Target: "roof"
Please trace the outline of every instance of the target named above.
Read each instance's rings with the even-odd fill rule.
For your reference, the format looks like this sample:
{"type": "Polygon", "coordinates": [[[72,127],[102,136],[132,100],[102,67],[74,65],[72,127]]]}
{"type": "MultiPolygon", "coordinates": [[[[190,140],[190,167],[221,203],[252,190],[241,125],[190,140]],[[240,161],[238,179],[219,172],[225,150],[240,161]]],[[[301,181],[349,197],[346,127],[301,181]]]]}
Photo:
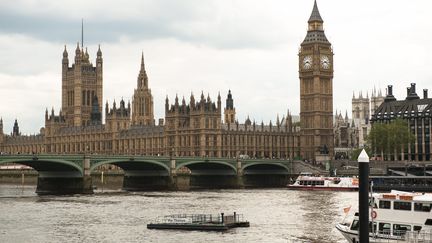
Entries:
{"type": "Polygon", "coordinates": [[[306,36],[303,42],[302,41],[302,46],[303,44],[312,43],[323,43],[330,44],[328,40],[325,35],[324,31],[320,30],[316,30],[312,31],[308,31],[306,36]]]}
{"type": "Polygon", "coordinates": [[[375,114],[372,115],[371,121],[390,120],[398,118],[408,118],[427,117],[431,117],[432,103],[432,98],[426,99],[403,100],[389,101],[385,101],[376,109],[375,114]]]}
{"type": "Polygon", "coordinates": [[[315,0],[313,10],[310,17],[308,21],[308,23],[313,22],[323,22],[322,18],[321,17],[318,9],[316,0],[315,0]]]}

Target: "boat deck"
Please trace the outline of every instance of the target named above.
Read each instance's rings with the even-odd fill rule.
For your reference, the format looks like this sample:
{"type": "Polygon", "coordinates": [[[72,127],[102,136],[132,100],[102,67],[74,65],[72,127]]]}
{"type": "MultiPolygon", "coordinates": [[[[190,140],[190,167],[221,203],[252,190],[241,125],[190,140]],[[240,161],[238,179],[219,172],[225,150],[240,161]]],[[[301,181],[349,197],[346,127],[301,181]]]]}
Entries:
{"type": "Polygon", "coordinates": [[[232,215],[225,215],[222,213],[219,215],[197,214],[189,215],[184,214],[172,215],[164,216],[157,219],[156,222],[147,224],[147,229],[164,229],[187,230],[217,231],[225,231],[232,228],[241,227],[249,227],[250,225],[248,221],[243,220],[243,216],[235,213],[232,215]]]}

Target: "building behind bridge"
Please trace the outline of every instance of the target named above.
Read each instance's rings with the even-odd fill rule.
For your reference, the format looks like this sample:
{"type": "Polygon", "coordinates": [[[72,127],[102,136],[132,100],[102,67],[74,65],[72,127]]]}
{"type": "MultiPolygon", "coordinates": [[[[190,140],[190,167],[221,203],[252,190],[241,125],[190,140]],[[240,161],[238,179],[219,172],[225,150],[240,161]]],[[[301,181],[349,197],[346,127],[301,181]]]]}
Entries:
{"type": "Polygon", "coordinates": [[[325,35],[323,21],[315,1],[309,21],[306,37],[302,42],[298,53],[300,88],[300,122],[293,122],[293,117],[289,112],[274,122],[265,123],[253,121],[248,117],[243,123],[236,120],[236,110],[232,93],[228,92],[224,109],[222,106],[222,99],[220,95],[215,99],[202,95],[198,99],[192,94],[187,102],[184,98],[180,101],[176,95],[172,105],[166,98],[165,109],[165,118],[155,122],[153,107],[153,100],[144,63],[143,56],[132,103],[126,104],[123,99],[119,103],[105,104],[105,122],[102,122],[103,104],[103,59],[100,47],[97,52],[95,65],[90,62],[87,50],[77,44],[73,64],[69,66],[69,55],[65,47],[62,62],[62,109],[56,113],[54,110],[45,113],[45,125],[37,136],[21,136],[19,132],[4,136],[2,124],[0,132],[0,150],[7,153],[51,153],[60,154],[83,153],[193,156],[225,157],[278,158],[294,158],[299,157],[310,160],[328,160],[334,156],[333,112],[333,47],[325,35]]]}
{"type": "Polygon", "coordinates": [[[66,154],[82,153],[115,154],[195,156],[222,157],[236,157],[246,155],[252,158],[293,158],[299,155],[299,128],[293,124],[292,117],[289,113],[281,119],[277,118],[276,124],[258,124],[248,118],[243,124],[236,121],[234,102],[231,91],[228,93],[224,109],[224,120],[222,120],[222,104],[220,94],[217,98],[217,102],[213,102],[210,97],[204,98],[203,93],[198,101],[192,94],[187,104],[184,98],[180,104],[177,96],[171,106],[167,97],[165,107],[165,122],[161,118],[156,124],[153,109],[153,100],[144,63],[144,56],[142,56],[140,69],[137,80],[137,86],[134,91],[132,105],[122,100],[118,104],[114,101],[111,107],[105,103],[105,123],[102,122],[102,88],[103,80],[102,75],[103,61],[100,46],[97,52],[96,67],[89,60],[88,51],[77,46],[73,65],[69,66],[68,53],[65,47],[62,62],[62,109],[56,114],[54,109],[45,112],[45,127],[41,129],[40,134],[31,136],[21,135],[17,120],[14,124],[13,132],[10,136],[3,133],[3,121],[0,121],[0,150],[5,153],[43,153],[66,154]]]}

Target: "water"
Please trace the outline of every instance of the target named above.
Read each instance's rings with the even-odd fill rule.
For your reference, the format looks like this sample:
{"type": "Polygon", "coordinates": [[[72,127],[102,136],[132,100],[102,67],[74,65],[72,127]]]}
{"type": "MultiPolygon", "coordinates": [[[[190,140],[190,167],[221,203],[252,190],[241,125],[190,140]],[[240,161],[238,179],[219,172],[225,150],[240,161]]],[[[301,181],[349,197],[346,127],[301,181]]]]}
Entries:
{"type": "Polygon", "coordinates": [[[352,205],[355,209],[358,196],[357,192],[326,192],[292,191],[284,189],[241,190],[215,190],[184,192],[146,192],[132,193],[116,191],[105,192],[97,192],[93,195],[55,196],[37,196],[34,192],[35,186],[28,186],[0,185],[0,242],[165,242],[291,242],[346,242],[334,226],[344,218],[343,208],[352,205]],[[184,213],[197,213],[216,214],[222,212],[231,214],[235,211],[243,215],[250,223],[250,228],[238,228],[223,232],[179,231],[173,230],[147,230],[146,224],[161,215],[184,213]]]}

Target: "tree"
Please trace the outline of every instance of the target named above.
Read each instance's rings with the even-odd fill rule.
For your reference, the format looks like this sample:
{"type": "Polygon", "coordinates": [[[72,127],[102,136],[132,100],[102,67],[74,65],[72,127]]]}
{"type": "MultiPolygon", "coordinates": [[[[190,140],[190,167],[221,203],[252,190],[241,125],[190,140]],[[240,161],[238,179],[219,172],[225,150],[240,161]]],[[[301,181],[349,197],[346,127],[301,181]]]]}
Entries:
{"type": "Polygon", "coordinates": [[[374,123],[370,132],[367,139],[368,144],[372,150],[374,157],[376,157],[379,155],[384,159],[390,160],[393,155],[393,159],[397,160],[399,154],[403,151],[407,151],[409,143],[414,143],[415,137],[409,129],[407,121],[400,119],[396,119],[386,123],[374,123]]]}

